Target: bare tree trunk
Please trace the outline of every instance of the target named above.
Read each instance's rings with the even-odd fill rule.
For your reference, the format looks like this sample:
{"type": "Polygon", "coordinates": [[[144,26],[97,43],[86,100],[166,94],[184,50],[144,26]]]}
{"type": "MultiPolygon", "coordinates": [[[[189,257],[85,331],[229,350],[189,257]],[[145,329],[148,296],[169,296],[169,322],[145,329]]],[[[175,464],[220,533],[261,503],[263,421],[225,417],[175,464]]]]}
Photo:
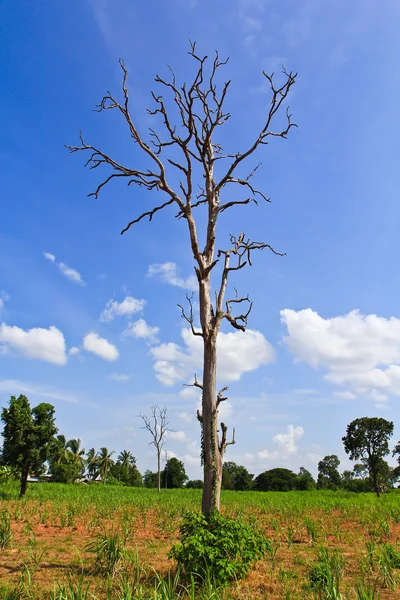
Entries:
{"type": "Polygon", "coordinates": [[[213,334],[209,338],[204,340],[204,365],[203,380],[202,417],[203,439],[204,483],[202,501],[202,512],[207,515],[215,510],[219,510],[220,504],[220,495],[222,479],[222,457],[219,450],[217,396],[216,387],[217,351],[216,340],[213,334]]]}
{"type": "Polygon", "coordinates": [[[157,485],[158,489],[158,493],[160,493],[161,487],[161,473],[160,458],[161,450],[159,449],[157,449],[158,467],[158,483],[157,485]]]}

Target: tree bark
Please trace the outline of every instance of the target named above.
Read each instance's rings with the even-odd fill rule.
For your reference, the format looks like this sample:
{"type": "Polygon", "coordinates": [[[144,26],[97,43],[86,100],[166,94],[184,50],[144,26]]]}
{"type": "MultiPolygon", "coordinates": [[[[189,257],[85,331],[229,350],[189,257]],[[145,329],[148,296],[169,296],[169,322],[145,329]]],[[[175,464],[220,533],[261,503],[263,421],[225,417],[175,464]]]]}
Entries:
{"type": "Polygon", "coordinates": [[[158,467],[158,493],[160,493],[161,489],[161,472],[160,459],[160,455],[161,451],[158,449],[157,449],[158,467]]]}
{"type": "Polygon", "coordinates": [[[209,339],[204,339],[204,366],[203,379],[202,418],[203,437],[202,441],[203,447],[204,475],[204,483],[202,501],[202,512],[207,515],[220,508],[220,495],[222,479],[222,457],[219,450],[218,429],[218,417],[216,383],[217,354],[216,337],[212,334],[209,339]]]}
{"type": "Polygon", "coordinates": [[[29,474],[30,465],[28,461],[23,467],[21,473],[21,484],[19,497],[21,498],[25,496],[27,488],[27,481],[29,474]]]}

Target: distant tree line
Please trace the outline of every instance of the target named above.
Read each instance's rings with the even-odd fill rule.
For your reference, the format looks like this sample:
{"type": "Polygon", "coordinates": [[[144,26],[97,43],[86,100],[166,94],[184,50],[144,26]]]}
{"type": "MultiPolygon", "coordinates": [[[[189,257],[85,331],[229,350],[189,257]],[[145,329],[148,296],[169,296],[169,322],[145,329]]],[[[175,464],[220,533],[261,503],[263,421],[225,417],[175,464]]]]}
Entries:
{"type": "MultiPolygon", "coordinates": [[[[203,487],[202,480],[188,480],[183,462],[173,456],[166,461],[164,469],[159,472],[146,471],[142,477],[136,465],[136,459],[129,450],[122,450],[115,460],[115,452],[103,446],[98,452],[94,447],[85,452],[79,439],[68,439],[59,433],[55,424],[54,407],[44,402],[32,409],[26,396],[11,397],[8,407],[2,410],[1,417],[3,424],[3,445],[0,456],[0,480],[17,472],[21,482],[20,495],[25,495],[29,473],[38,476],[48,472],[54,482],[73,483],[79,481],[91,481],[117,485],[140,486],[151,488],[185,488],[199,489],[203,487]]],[[[351,460],[356,461],[352,470],[345,470],[341,475],[338,469],[340,461],[337,455],[326,455],[318,464],[318,476],[316,481],[310,472],[302,466],[297,474],[286,468],[275,468],[265,471],[254,477],[245,467],[230,461],[223,463],[222,489],[236,491],[280,491],[324,489],[333,490],[341,489],[353,492],[375,492],[378,496],[388,489],[393,488],[400,478],[400,441],[391,453],[398,458],[399,466],[391,468],[384,458],[389,454],[389,441],[393,433],[393,423],[382,418],[372,418],[364,417],[353,421],[347,426],[346,435],[342,438],[345,450],[351,460]]]]}

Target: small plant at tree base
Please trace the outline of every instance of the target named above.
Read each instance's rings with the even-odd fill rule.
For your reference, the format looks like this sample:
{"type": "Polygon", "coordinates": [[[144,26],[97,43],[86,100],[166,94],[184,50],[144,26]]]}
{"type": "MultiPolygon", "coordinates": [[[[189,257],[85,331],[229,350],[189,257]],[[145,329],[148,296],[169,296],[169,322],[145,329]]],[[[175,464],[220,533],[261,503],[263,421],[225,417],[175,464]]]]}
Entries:
{"type": "Polygon", "coordinates": [[[112,576],[116,575],[122,563],[127,556],[127,552],[122,537],[119,532],[115,530],[111,530],[110,532],[105,531],[97,536],[93,541],[86,546],[86,550],[96,554],[95,563],[95,571],[112,576]]]}
{"type": "Polygon", "coordinates": [[[168,557],[175,559],[186,575],[202,578],[206,573],[211,573],[217,583],[224,584],[232,580],[239,579],[246,575],[252,562],[262,559],[268,549],[269,543],[263,536],[247,524],[214,512],[207,518],[203,514],[191,512],[185,515],[180,528],[180,542],[172,547],[168,557]]]}
{"type": "Polygon", "coordinates": [[[310,566],[310,570],[308,575],[311,587],[321,594],[320,598],[336,600],[341,600],[342,596],[339,591],[340,580],[342,571],[344,567],[344,557],[339,551],[329,551],[327,548],[321,547],[318,552],[317,561],[310,566]]]}
{"type": "Polygon", "coordinates": [[[11,521],[9,513],[6,511],[0,512],[0,549],[5,549],[10,545],[12,536],[11,531],[11,521]]]}

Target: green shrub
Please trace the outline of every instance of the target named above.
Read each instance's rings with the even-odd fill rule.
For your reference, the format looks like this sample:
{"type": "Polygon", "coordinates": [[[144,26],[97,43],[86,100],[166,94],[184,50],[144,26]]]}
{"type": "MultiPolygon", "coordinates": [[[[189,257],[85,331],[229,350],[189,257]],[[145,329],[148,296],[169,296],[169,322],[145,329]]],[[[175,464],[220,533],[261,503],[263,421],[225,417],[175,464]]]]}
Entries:
{"type": "Polygon", "coordinates": [[[180,529],[180,542],[170,549],[169,557],[175,559],[186,575],[202,578],[210,573],[216,582],[223,584],[235,579],[239,579],[246,575],[251,563],[262,558],[268,549],[269,543],[262,535],[249,525],[239,520],[224,516],[217,512],[212,513],[207,519],[202,513],[192,512],[184,516],[180,529]]]}

